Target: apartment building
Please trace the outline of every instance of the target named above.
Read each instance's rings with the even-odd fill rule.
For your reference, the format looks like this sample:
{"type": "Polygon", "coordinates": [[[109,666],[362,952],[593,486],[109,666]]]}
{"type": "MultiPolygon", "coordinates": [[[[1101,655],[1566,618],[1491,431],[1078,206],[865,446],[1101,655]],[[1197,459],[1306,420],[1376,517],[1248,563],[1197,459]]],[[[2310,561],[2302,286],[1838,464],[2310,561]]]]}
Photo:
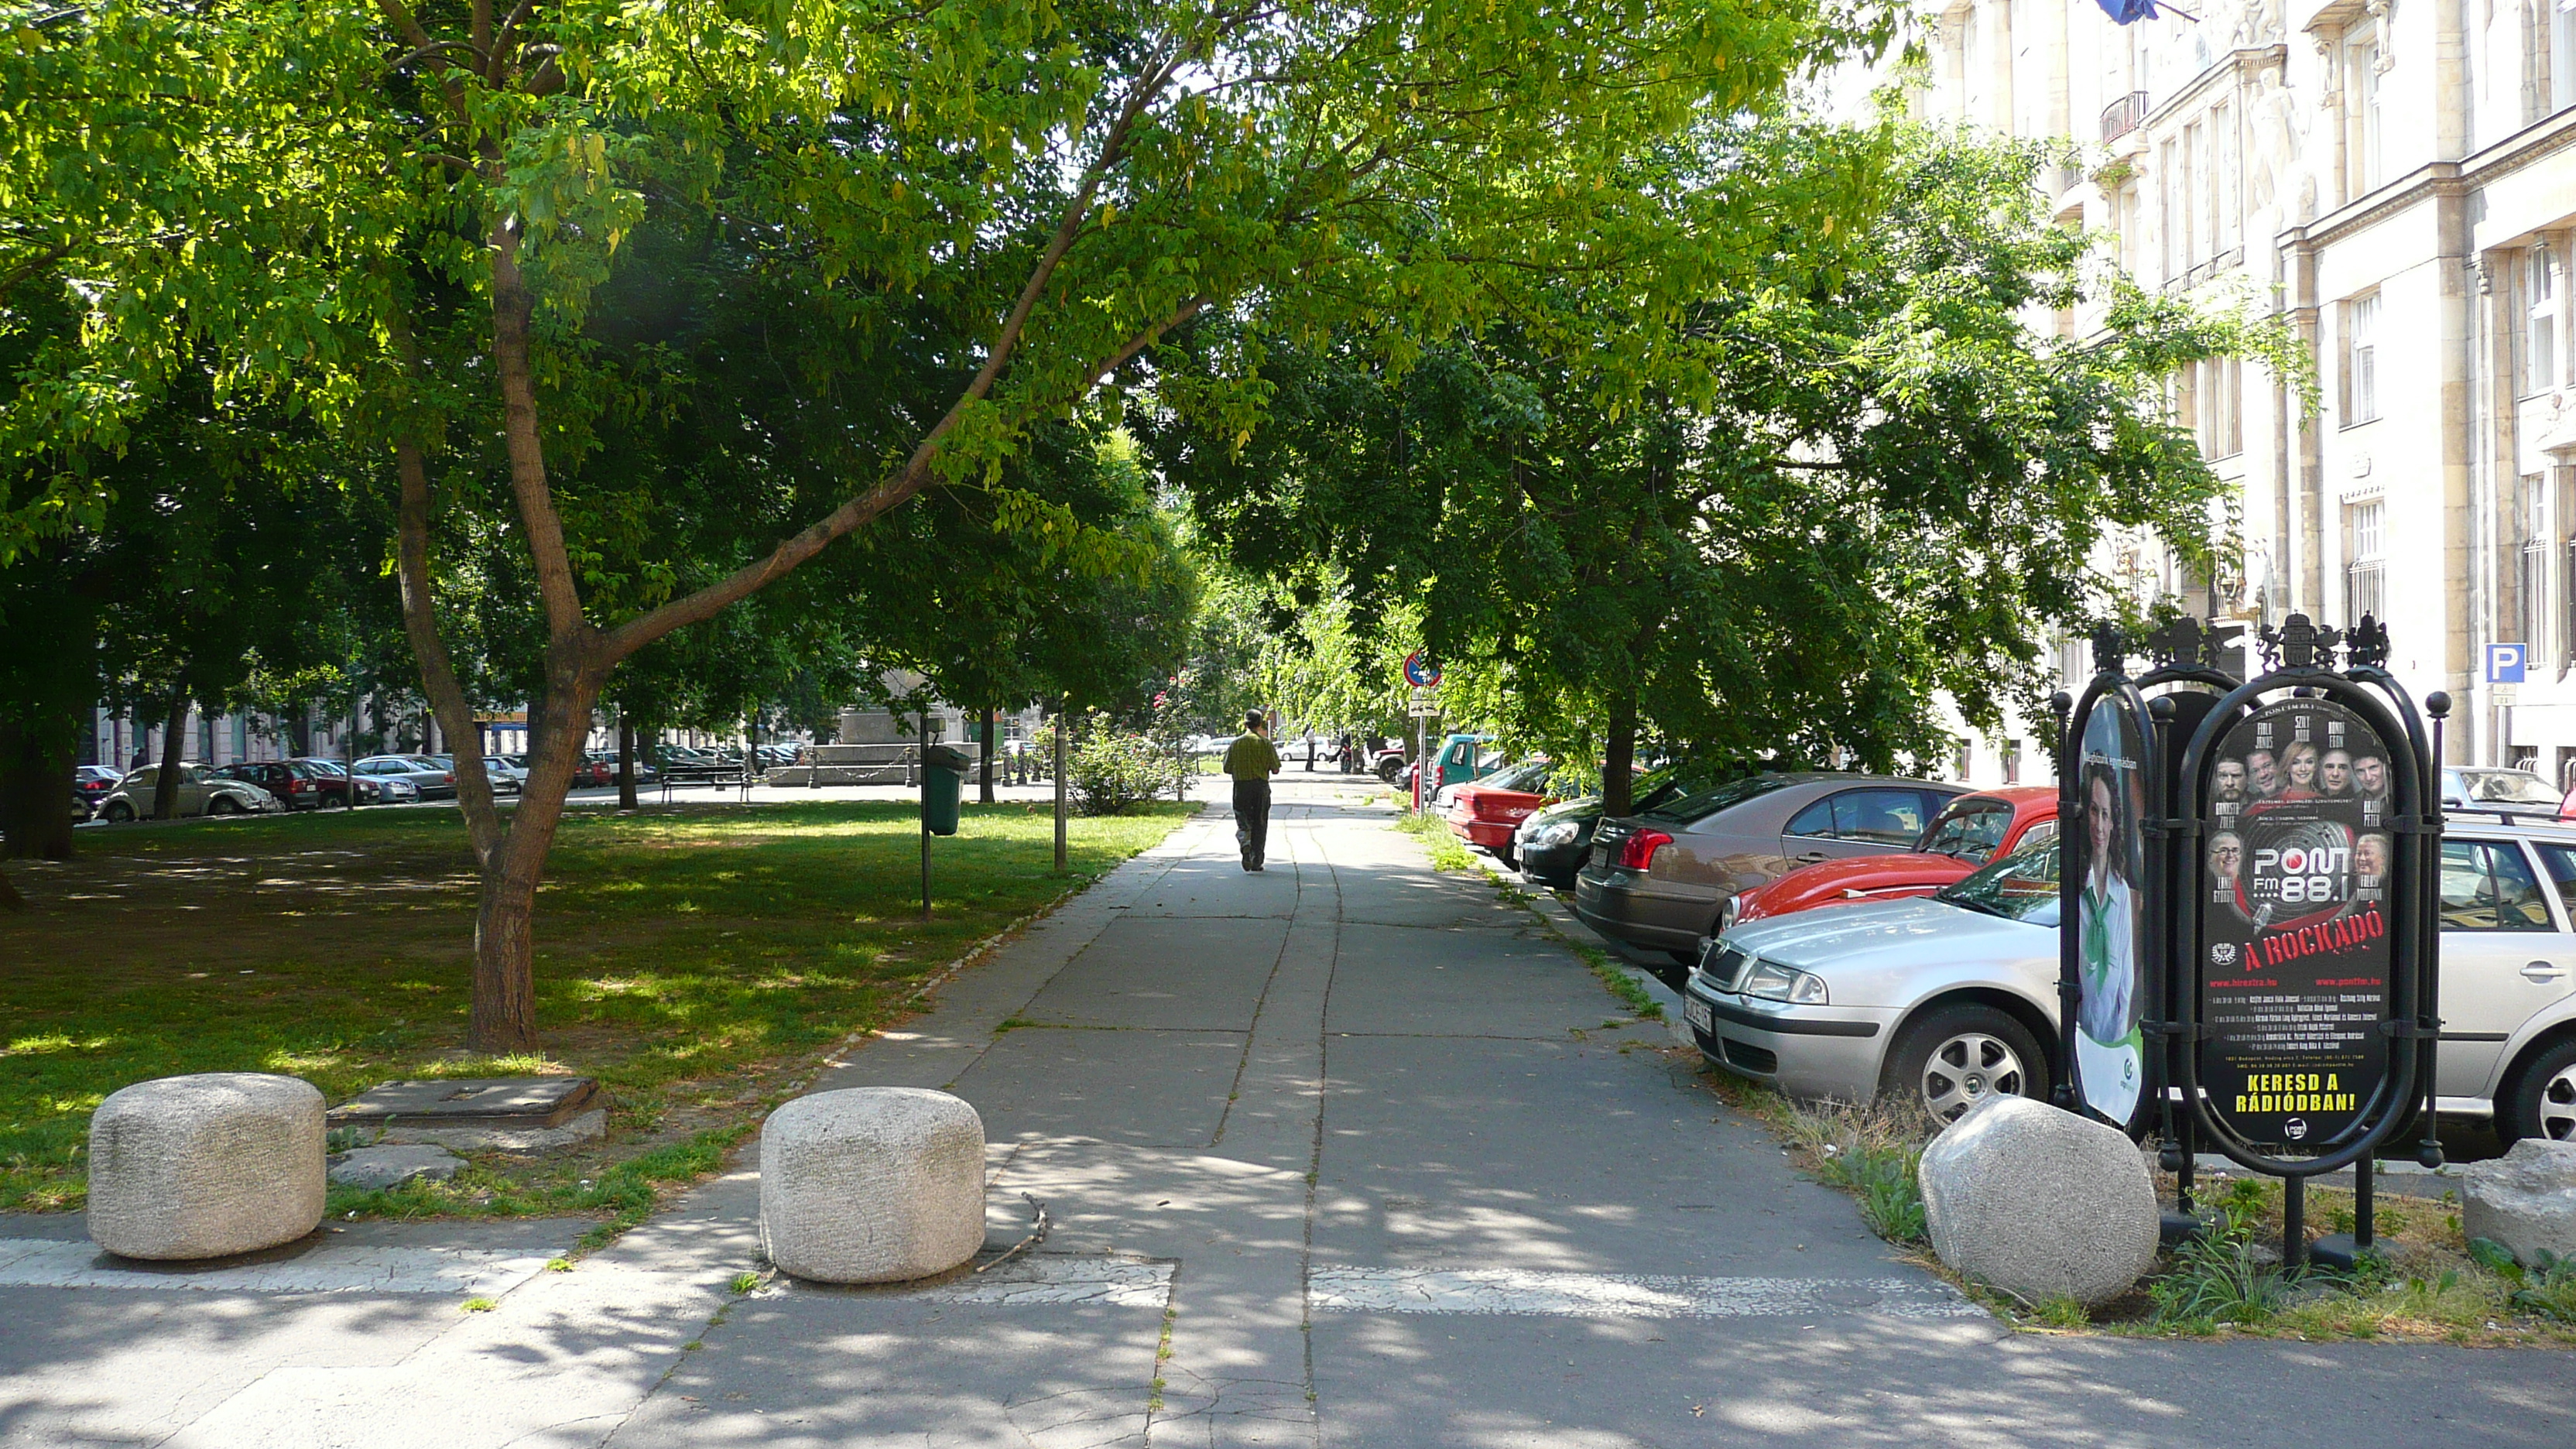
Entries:
{"type": "MultiPolygon", "coordinates": [[[[2312,346],[2324,395],[2318,412],[2302,418],[2295,389],[2249,365],[2211,364],[2175,380],[2174,402],[2214,466],[2240,490],[2245,568],[2215,590],[2219,613],[2252,624],[2298,611],[2337,624],[2371,611],[2392,626],[2395,670],[2418,695],[2444,688],[2456,701],[2450,751],[2455,761],[2525,764],[2563,782],[2576,762],[2576,312],[2570,313],[2568,259],[2576,244],[2576,0],[2207,0],[2206,7],[2117,25],[2091,0],[1965,0],[1931,11],[1931,66],[1913,101],[1919,118],[2076,141],[2083,159],[2048,178],[2060,220],[2109,232],[2119,262],[2143,284],[2282,314],[2312,346]],[[2501,693],[2480,679],[2486,644],[2528,645],[2527,682],[2501,693]]],[[[2114,563],[2142,590],[2184,595],[2184,583],[2148,540],[2135,540],[2114,563]]],[[[2059,315],[2037,322],[2080,336],[2089,319],[2059,315]]]]}

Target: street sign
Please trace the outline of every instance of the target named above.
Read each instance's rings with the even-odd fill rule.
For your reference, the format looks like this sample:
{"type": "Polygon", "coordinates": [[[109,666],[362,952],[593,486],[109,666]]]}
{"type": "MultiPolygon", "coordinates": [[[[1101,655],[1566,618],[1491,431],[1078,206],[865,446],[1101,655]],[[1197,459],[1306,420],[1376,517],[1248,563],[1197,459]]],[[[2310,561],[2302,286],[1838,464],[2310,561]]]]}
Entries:
{"type": "Polygon", "coordinates": [[[2529,651],[2527,644],[2515,643],[2490,643],[2484,647],[2484,681],[2491,685],[2518,685],[2524,682],[2529,651]]]}
{"type": "Polygon", "coordinates": [[[1409,654],[1404,661],[1403,676],[1408,684],[1422,688],[1436,687],[1440,683],[1442,669],[1419,649],[1409,654]]]}

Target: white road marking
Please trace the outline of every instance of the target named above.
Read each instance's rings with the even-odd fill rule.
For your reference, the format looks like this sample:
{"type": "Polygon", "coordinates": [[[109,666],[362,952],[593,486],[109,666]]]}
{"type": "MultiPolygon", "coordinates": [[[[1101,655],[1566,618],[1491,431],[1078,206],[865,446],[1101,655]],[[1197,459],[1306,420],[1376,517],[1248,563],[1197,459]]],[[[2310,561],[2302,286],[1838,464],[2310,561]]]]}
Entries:
{"type": "Polygon", "coordinates": [[[1316,1269],[1309,1278],[1312,1304],[1319,1311],[1558,1316],[1584,1318],[1704,1318],[1805,1316],[1860,1313],[1909,1318],[1976,1317],[1984,1311],[1942,1283],[1912,1279],[1741,1278],[1594,1274],[1510,1269],[1448,1270],[1330,1266],[1316,1269]]]}
{"type": "Polygon", "coordinates": [[[206,1292],[441,1294],[499,1296],[543,1272],[550,1254],[471,1249],[323,1244],[288,1260],[196,1268],[182,1264],[140,1265],[113,1258],[88,1241],[0,1239],[0,1286],[206,1292]]]}
{"type": "MultiPolygon", "coordinates": [[[[980,1275],[965,1275],[918,1289],[889,1284],[869,1295],[950,1304],[1005,1306],[1084,1304],[1162,1309],[1169,1301],[1175,1269],[1174,1263],[1075,1255],[1034,1255],[1009,1261],[980,1275]]],[[[779,1282],[792,1290],[816,1291],[816,1287],[782,1277],[779,1282]]]]}

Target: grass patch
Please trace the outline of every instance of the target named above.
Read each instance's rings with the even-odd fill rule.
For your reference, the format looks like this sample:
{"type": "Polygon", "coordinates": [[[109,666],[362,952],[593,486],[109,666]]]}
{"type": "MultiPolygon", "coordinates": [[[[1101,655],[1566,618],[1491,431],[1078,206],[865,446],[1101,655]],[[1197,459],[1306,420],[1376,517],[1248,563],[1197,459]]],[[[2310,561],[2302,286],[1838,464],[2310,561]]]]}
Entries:
{"type": "Polygon", "coordinates": [[[1429,811],[1415,812],[1408,811],[1399,813],[1395,822],[1396,828],[1413,836],[1424,845],[1436,869],[1460,873],[1478,873],[1479,864],[1475,856],[1461,843],[1440,814],[1429,811]]]}
{"type": "Polygon", "coordinates": [[[1069,876],[1053,875],[1051,807],[1038,802],[966,807],[960,835],[935,842],[933,922],[919,920],[919,830],[909,803],[829,803],[570,812],[539,904],[536,982],[541,1055],[488,1060],[464,1052],[475,884],[460,817],[441,809],[190,821],[81,832],[79,859],[12,866],[32,908],[0,921],[0,1211],[73,1210],[84,1203],[87,1119],[105,1094],[146,1077],[232,1069],[299,1075],[337,1102],[386,1079],[574,1070],[601,1078],[611,1105],[607,1139],[539,1159],[480,1153],[453,1179],[381,1192],[334,1189],[333,1216],[594,1214],[610,1234],[648,1214],[664,1189],[700,1178],[840,1040],[911,1011],[923,982],[971,947],[1162,839],[1190,810],[1170,803],[1133,815],[1072,820],[1069,876]]]}
{"type": "MultiPolygon", "coordinates": [[[[2162,1257],[2134,1293],[2090,1310],[2065,1299],[2027,1305],[1959,1279],[1931,1257],[1916,1170],[1933,1125],[1918,1114],[1795,1101],[1770,1088],[1708,1068],[1702,1077],[1721,1099],[1765,1123],[1785,1142],[1803,1172],[1854,1195],[1866,1224],[1884,1239],[1918,1251],[1920,1260],[2006,1319],[2029,1329],[2191,1338],[2222,1333],[2319,1341],[2373,1339],[2526,1347],[2576,1347],[2576,1264],[2515,1265],[2500,1248],[2464,1241],[2453,1202],[2379,1194],[2373,1228],[2386,1257],[2349,1276],[2318,1270],[2289,1275],[2280,1264],[2282,1190],[2278,1181],[2253,1177],[2202,1181],[2198,1204],[2218,1217],[2212,1234],[2162,1257]]],[[[2307,1194],[2310,1221],[2329,1231],[2351,1231],[2356,1207],[2351,1191],[2312,1185],[2307,1194]]],[[[2170,1202],[2173,1182],[2160,1176],[2160,1195],[2170,1202]]]]}

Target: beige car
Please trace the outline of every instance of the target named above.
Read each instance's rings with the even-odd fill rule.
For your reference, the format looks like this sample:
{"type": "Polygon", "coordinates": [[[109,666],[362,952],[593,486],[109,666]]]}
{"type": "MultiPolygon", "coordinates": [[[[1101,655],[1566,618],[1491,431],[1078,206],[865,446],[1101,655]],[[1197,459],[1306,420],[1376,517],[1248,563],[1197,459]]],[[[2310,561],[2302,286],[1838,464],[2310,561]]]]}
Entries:
{"type": "MultiPolygon", "coordinates": [[[[181,816],[274,813],[287,808],[278,797],[249,782],[219,777],[198,764],[182,763],[175,812],[181,816]]],[[[124,822],[152,816],[161,767],[147,765],[128,774],[98,802],[98,815],[109,822],[124,822]]]]}
{"type": "Polygon", "coordinates": [[[1683,794],[1637,816],[1603,821],[1595,835],[1591,858],[1576,877],[1575,910],[1595,931],[1634,946],[1663,951],[1684,967],[1697,963],[1700,940],[1717,932],[1721,910],[1730,898],[1808,863],[1911,849],[1933,817],[1966,786],[1850,773],[1811,772],[1758,775],[1683,794]]]}

